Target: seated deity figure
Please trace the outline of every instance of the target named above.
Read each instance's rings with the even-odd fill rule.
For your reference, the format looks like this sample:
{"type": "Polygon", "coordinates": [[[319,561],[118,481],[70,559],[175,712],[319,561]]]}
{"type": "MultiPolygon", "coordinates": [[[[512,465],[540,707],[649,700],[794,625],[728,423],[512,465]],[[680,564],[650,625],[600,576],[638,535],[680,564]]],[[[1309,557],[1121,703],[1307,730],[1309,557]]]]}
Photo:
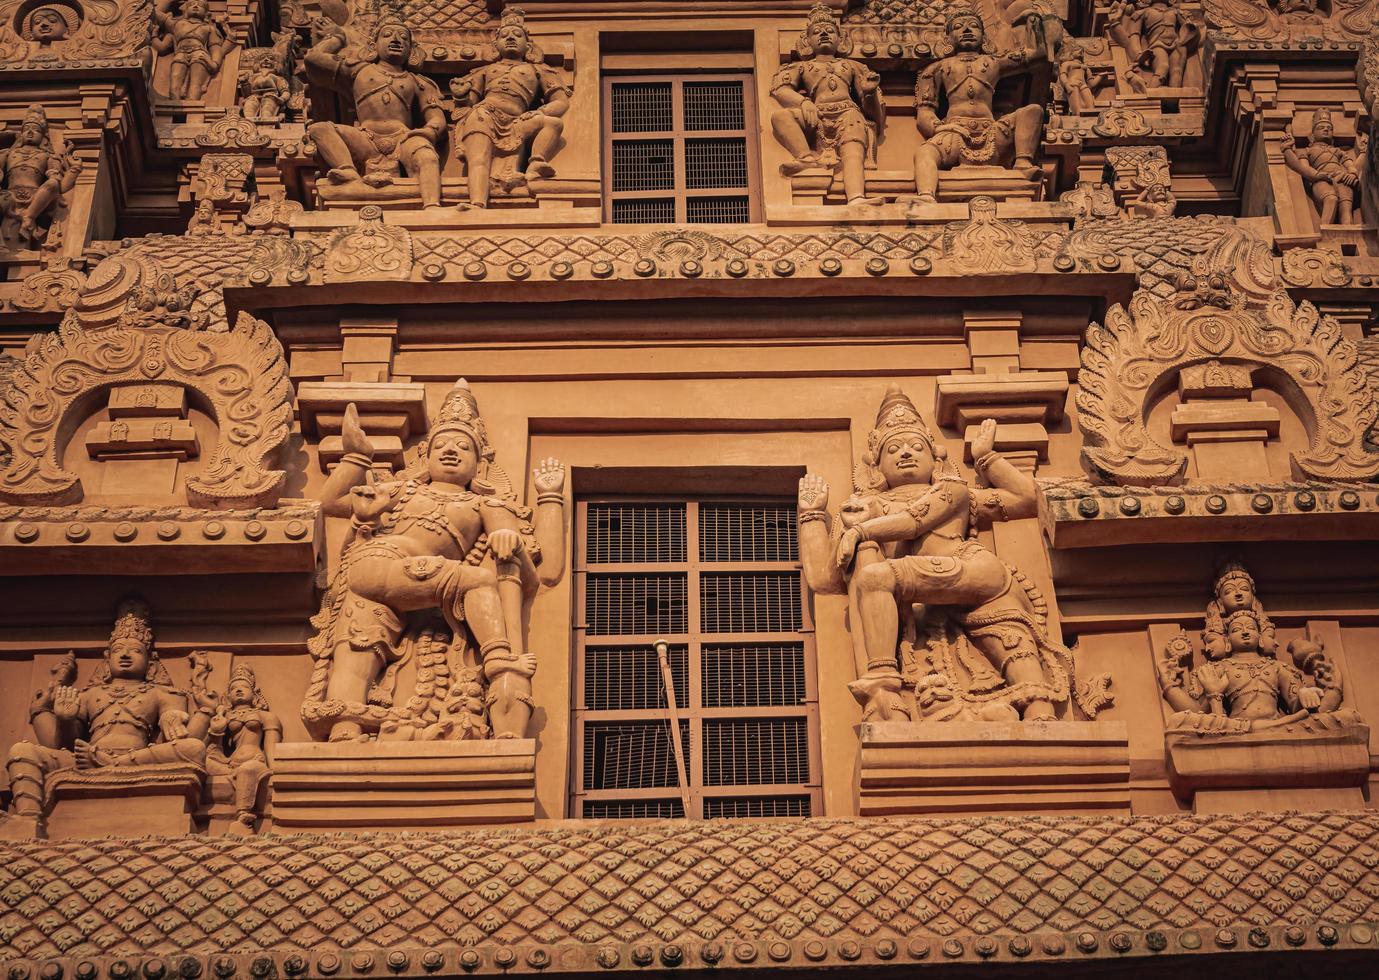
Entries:
{"type": "Polygon", "coordinates": [[[1254,731],[1295,728],[1310,731],[1335,729],[1361,723],[1356,712],[1340,708],[1343,692],[1341,676],[1318,643],[1300,639],[1288,644],[1291,662],[1278,658],[1275,628],[1256,595],[1253,577],[1238,563],[1229,563],[1218,577],[1202,635],[1203,663],[1192,668],[1192,644],[1184,632],[1168,644],[1157,667],[1163,698],[1175,712],[1168,725],[1170,731],[1204,734],[1242,734],[1254,731]]]}
{"type": "MultiPolygon", "coordinates": [[[[1004,706],[1006,719],[1054,720],[1055,705],[1070,698],[1072,654],[1048,636],[1045,600],[1020,571],[984,548],[975,537],[977,526],[1036,514],[1035,483],[994,450],[996,423],[986,420],[972,444],[975,467],[990,486],[970,487],[906,395],[895,385],[888,388],[854,481],[856,491],[840,509],[841,532],[830,536],[827,516],[828,486],[812,473],[802,479],[799,494],[800,551],[807,582],[819,593],[847,593],[858,679],[848,686],[863,707],[863,720],[903,719],[911,713],[898,693],[907,685],[916,690],[918,706],[929,717],[934,701],[960,701],[943,711],[943,717],[995,720],[1001,715],[987,709],[1004,706]]],[[[1089,717],[1109,700],[1094,685],[1073,693],[1089,717]]]]}
{"type": "Polygon", "coordinates": [[[233,45],[228,27],[224,21],[211,15],[206,0],[181,0],[179,13],[172,12],[179,0],[157,0],[152,14],[158,30],[153,41],[154,50],[161,54],[172,54],[169,81],[171,98],[182,100],[199,100],[203,98],[210,82],[221,69],[225,57],[233,45]]]}
{"type": "Polygon", "coordinates": [[[241,91],[242,95],[241,108],[244,118],[262,122],[280,122],[293,94],[298,51],[298,36],[295,31],[274,32],[272,46],[245,52],[242,65],[241,91]]]}
{"type": "Polygon", "coordinates": [[[353,104],[357,125],[323,121],[311,123],[307,131],[328,171],[325,176],[330,183],[345,184],[362,180],[365,185],[376,188],[392,184],[400,164],[408,175],[416,178],[423,208],[440,207],[440,164],[436,144],[447,128],[439,89],[430,79],[407,68],[414,47],[410,29],[403,23],[386,19],[377,24],[373,51],[366,60],[345,59],[339,54],[349,42],[344,30],[321,17],[316,23],[322,38],[304,56],[308,77],[316,84],[340,92],[353,104]]]}
{"type": "Polygon", "coordinates": [[[463,207],[486,208],[491,196],[491,175],[510,190],[530,180],[555,176],[550,160],[560,146],[564,115],[569,109],[570,88],[558,72],[544,65],[544,55],[531,39],[519,8],[509,7],[503,13],[502,24],[494,40],[499,59],[449,83],[457,104],[455,151],[467,166],[469,200],[463,207]],[[512,172],[497,174],[493,170],[495,155],[499,155],[512,172]],[[518,174],[516,155],[529,146],[525,170],[518,174]]]}
{"type": "Polygon", "coordinates": [[[1301,175],[1318,208],[1321,224],[1347,224],[1358,223],[1359,215],[1355,209],[1355,199],[1360,178],[1361,154],[1358,150],[1342,148],[1333,141],[1335,132],[1330,110],[1324,106],[1315,111],[1307,148],[1299,150],[1290,133],[1283,143],[1284,159],[1289,167],[1301,175]]]}
{"type": "Polygon", "coordinates": [[[207,772],[214,776],[229,776],[238,817],[227,832],[232,835],[252,834],[256,824],[260,791],[270,772],[270,756],[282,736],[282,722],[271,710],[259,688],[253,668],[240,663],[232,670],[228,686],[211,719],[208,730],[210,745],[206,763],[207,772]]]}
{"type": "Polygon", "coordinates": [[[1187,16],[1166,0],[1150,0],[1139,5],[1130,17],[1122,22],[1124,31],[1136,40],[1127,47],[1127,53],[1146,76],[1145,83],[1160,86],[1179,87],[1183,85],[1188,57],[1200,38],[1200,30],[1187,16]]]}
{"type": "Polygon", "coordinates": [[[840,55],[849,44],[830,8],[817,4],[809,13],[802,41],[810,53],[809,59],[785,65],[774,76],[771,94],[782,107],[772,114],[772,130],[793,159],[780,167],[782,174],[790,176],[810,167],[841,169],[845,195],[850,205],[880,205],[885,199],[865,194],[865,162],[884,130],[884,103],[881,96],[879,75],[860,62],[840,55]]]}
{"type": "Polygon", "coordinates": [[[1021,71],[1032,61],[1045,57],[1036,48],[1003,57],[985,53],[985,30],[980,14],[971,8],[958,8],[947,17],[946,32],[954,53],[922,69],[916,81],[916,123],[924,139],[915,156],[917,200],[927,203],[935,203],[940,172],[962,164],[999,166],[1036,174],[1035,158],[1044,116],[1040,105],[1026,105],[997,118],[992,108],[996,85],[1003,76],[1021,71]],[[946,101],[947,113],[940,116],[940,95],[946,101]]]}
{"type": "Polygon", "coordinates": [[[4,178],[4,190],[0,195],[0,237],[7,243],[35,247],[46,238],[49,228],[45,223],[62,202],[63,196],[73,188],[82,169],[81,161],[72,156],[64,143],[53,144],[45,111],[41,105],[32,105],[27,111],[16,138],[14,134],[0,134],[0,141],[7,136],[12,142],[0,151],[0,171],[4,178]]]}
{"type": "Polygon", "coordinates": [[[35,741],[20,741],[12,747],[7,762],[15,815],[39,817],[48,799],[44,788],[49,777],[64,770],[117,770],[173,764],[203,767],[207,750],[206,740],[216,696],[195,688],[188,694],[174,688],[165,668],[154,651],[149,608],[140,600],[127,600],[120,604],[103,663],[81,691],[70,686],[74,668],[47,688],[36,692],[29,714],[35,741]]]}
{"type": "Polygon", "coordinates": [[[329,725],[330,741],[351,740],[376,733],[387,721],[398,662],[413,645],[418,621],[439,612],[451,634],[471,637],[487,688],[491,727],[496,738],[523,738],[532,712],[531,679],[537,663],[522,642],[523,603],[543,584],[554,584],[563,572],[563,466],[546,459],[536,472],[537,515],[518,504],[495,459],[476,400],[462,378],[446,397],[421,448],[425,467],[398,480],[375,482],[370,443],[350,405],[342,431],[345,454],[320,493],[327,514],[351,518],[352,533],[314,624],[321,630],[309,643],[317,662],[303,714],[310,726],[329,725]]]}

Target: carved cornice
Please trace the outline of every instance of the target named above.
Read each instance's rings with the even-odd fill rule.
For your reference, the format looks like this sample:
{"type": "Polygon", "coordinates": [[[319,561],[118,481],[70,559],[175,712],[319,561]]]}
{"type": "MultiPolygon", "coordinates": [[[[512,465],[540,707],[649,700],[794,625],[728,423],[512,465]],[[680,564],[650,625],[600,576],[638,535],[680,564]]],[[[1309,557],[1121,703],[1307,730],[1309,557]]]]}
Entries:
{"type": "Polygon", "coordinates": [[[1071,960],[1175,951],[1340,946],[1367,935],[1361,925],[1379,920],[1379,811],[1242,816],[1180,814],[1116,818],[1018,816],[940,820],[808,820],[785,822],[682,822],[618,826],[591,822],[538,829],[350,837],[313,835],[12,843],[0,848],[0,961],[66,958],[66,976],[119,980],[140,956],[188,956],[211,977],[355,975],[383,972],[408,975],[662,968],[724,966],[900,965],[919,960],[1071,960]],[[257,949],[274,950],[261,968],[252,965],[257,949]],[[97,972],[73,968],[86,957],[97,972]]]}

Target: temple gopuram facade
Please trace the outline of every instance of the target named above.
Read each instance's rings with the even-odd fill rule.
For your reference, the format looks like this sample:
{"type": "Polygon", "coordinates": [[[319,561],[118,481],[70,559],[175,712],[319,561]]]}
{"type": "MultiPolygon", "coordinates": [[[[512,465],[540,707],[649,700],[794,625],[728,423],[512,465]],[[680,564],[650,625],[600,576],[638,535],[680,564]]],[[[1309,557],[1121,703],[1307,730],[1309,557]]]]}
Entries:
{"type": "Polygon", "coordinates": [[[447,980],[472,976],[1039,977],[1379,976],[1379,542],[1379,2],[1372,0],[325,0],[0,0],[0,975],[8,980],[447,980]]]}

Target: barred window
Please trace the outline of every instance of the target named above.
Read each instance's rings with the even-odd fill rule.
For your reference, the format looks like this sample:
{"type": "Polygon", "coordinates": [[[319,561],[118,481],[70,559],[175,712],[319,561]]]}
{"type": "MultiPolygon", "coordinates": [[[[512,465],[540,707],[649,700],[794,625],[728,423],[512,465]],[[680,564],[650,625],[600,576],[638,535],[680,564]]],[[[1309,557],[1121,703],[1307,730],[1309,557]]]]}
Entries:
{"type": "Polygon", "coordinates": [[[605,79],[605,158],[608,220],[613,223],[747,223],[758,219],[758,168],[750,75],[737,74],[717,76],[610,76],[605,79]]]}
{"type": "Polygon", "coordinates": [[[585,500],[578,505],[577,582],[584,621],[578,635],[573,718],[571,814],[590,819],[639,819],[800,817],[820,813],[816,679],[812,630],[802,593],[794,502],[769,500],[585,500]],[[658,639],[667,641],[663,662],[655,644],[658,639]]]}

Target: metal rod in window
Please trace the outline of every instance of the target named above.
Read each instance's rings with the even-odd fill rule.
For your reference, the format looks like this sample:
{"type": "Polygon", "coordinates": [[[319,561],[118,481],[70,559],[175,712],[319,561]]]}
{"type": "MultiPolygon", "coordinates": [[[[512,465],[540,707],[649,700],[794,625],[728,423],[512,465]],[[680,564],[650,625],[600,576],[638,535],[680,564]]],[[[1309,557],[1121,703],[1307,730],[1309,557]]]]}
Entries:
{"type": "Polygon", "coordinates": [[[659,638],[654,644],[660,667],[670,721],[673,746],[676,760],[678,783],[685,815],[690,816],[690,797],[685,757],[682,742],[678,706],[678,699],[673,676],[668,658],[668,642],[659,638]]]}

